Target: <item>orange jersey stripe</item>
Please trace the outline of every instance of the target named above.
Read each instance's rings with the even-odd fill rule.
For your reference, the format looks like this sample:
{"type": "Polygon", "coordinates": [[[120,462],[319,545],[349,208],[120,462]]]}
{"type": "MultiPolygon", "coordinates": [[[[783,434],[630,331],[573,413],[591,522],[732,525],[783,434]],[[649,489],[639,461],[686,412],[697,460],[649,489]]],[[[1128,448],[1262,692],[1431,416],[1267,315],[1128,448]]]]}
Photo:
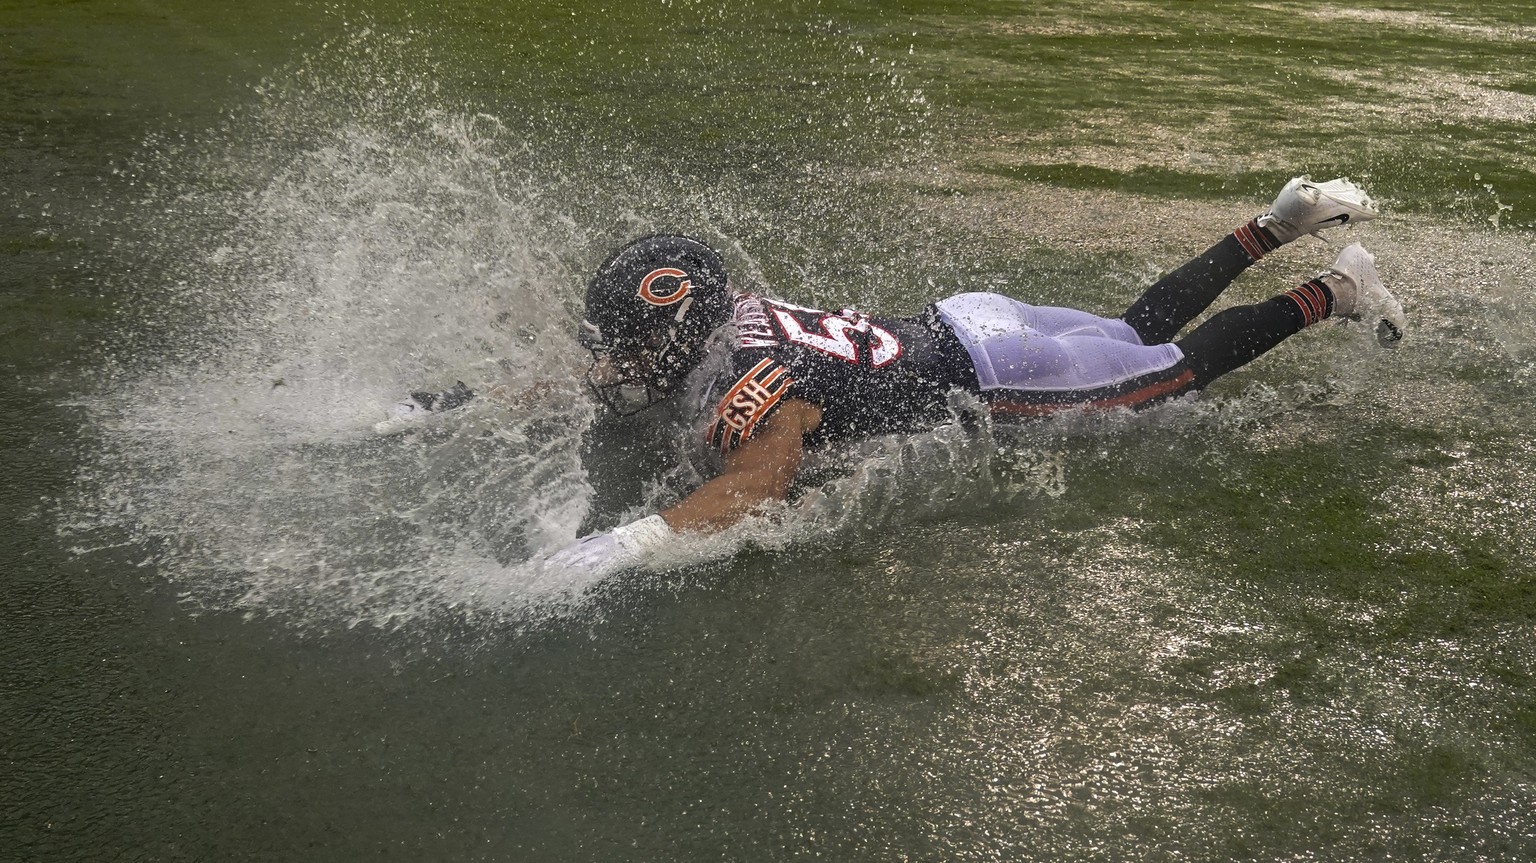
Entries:
{"type": "Polygon", "coordinates": [[[1194,379],[1194,372],[1187,370],[1175,378],[1150,384],[1122,395],[1096,400],[1050,404],[1009,402],[1003,401],[988,403],[990,412],[1006,416],[1029,417],[1044,417],[1063,411],[1082,408],[1097,410],[1106,410],[1122,407],[1135,407],[1160,397],[1173,393],[1186,386],[1194,379]]]}
{"type": "MultiPolygon", "coordinates": [[[[761,407],[755,412],[752,418],[739,433],[739,440],[734,444],[738,446],[752,437],[756,425],[770,413],[773,407],[783,396],[788,387],[774,393],[762,403],[761,407]]],[[[721,449],[722,455],[726,454],[732,447],[729,432],[722,438],[721,449]]]]}

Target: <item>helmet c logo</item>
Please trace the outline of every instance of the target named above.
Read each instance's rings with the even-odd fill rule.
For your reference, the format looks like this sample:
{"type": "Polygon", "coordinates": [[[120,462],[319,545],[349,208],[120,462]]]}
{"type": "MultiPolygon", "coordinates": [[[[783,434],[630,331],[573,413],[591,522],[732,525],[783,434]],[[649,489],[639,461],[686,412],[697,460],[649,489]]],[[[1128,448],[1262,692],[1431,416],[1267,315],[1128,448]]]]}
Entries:
{"type": "Polygon", "coordinates": [[[682,300],[691,291],[691,281],[687,279],[687,272],[674,268],[661,268],[652,271],[642,279],[638,292],[639,297],[650,304],[658,306],[669,306],[682,300]],[[664,288],[659,291],[653,290],[653,286],[658,280],[669,277],[678,280],[677,287],[669,291],[664,288]]]}

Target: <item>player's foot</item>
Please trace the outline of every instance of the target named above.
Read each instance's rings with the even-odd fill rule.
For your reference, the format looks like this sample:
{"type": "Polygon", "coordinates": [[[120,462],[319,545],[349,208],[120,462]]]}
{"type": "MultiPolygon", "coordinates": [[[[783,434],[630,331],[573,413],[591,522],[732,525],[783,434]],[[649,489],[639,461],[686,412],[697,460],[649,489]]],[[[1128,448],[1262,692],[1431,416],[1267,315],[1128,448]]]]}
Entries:
{"type": "Polygon", "coordinates": [[[1304,175],[1291,179],[1276,198],[1269,211],[1257,219],[1258,225],[1266,229],[1280,244],[1288,243],[1306,234],[1316,235],[1324,229],[1371,220],[1379,215],[1378,209],[1367,193],[1345,177],[1316,184],[1304,175]]]}
{"type": "Polygon", "coordinates": [[[1374,325],[1376,335],[1381,345],[1394,347],[1403,338],[1407,324],[1401,304],[1384,286],[1375,267],[1374,257],[1356,242],[1345,248],[1328,271],[1319,276],[1334,295],[1333,316],[1355,320],[1362,320],[1374,325]]]}

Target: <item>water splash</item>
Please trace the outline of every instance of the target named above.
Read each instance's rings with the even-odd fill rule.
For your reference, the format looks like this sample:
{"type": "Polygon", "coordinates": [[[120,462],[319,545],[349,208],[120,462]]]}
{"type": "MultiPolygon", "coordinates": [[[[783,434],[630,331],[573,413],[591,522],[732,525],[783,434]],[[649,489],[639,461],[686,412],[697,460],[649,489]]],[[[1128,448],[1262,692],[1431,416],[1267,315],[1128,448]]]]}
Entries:
{"type": "MultiPolygon", "coordinates": [[[[403,625],[444,612],[526,620],[571,613],[603,585],[578,573],[549,571],[537,561],[591,522],[594,493],[581,462],[581,443],[594,415],[579,378],[587,359],[570,337],[592,250],[657,226],[647,210],[695,226],[743,259],[748,283],[765,277],[732,236],[768,220],[728,191],[683,180],[673,159],[656,166],[624,157],[600,170],[608,189],[562,176],[558,142],[529,145],[529,136],[468,105],[453,105],[434,84],[433,62],[409,39],[363,29],[256,88],[255,106],[235,110],[209,138],[166,132],[147,141],[144,157],[118,170],[128,200],[101,225],[123,233],[119,289],[132,298],[112,347],[99,360],[101,386],[81,400],[96,438],[62,527],[80,553],[133,547],[195,607],[278,615],[301,626],[403,625]],[[407,434],[376,434],[389,406],[414,389],[447,389],[456,381],[505,394],[429,420],[407,434]]],[[[716,559],[744,545],[781,547],[805,516],[768,512],[718,537],[681,541],[653,566],[665,569],[716,559]]],[[[655,508],[679,490],[656,483],[630,514],[655,508]]],[[[693,479],[680,461],[671,479],[693,479]]]]}
{"type": "MultiPolygon", "coordinates": [[[[273,614],[315,626],[400,625],[442,612],[526,619],[571,613],[603,585],[576,573],[548,571],[536,562],[592,521],[594,494],[580,456],[594,414],[577,377],[586,359],[569,337],[591,252],[614,240],[610,216],[634,189],[679,189],[663,209],[675,220],[715,226],[751,281],[768,279],[743,247],[732,239],[771,219],[724,191],[648,181],[645,164],[623,166],[607,193],[573,181],[499,120],[467,107],[447,107],[409,45],[363,31],[351,42],[258,89],[258,104],[200,145],[170,134],[151,140],[145,160],[124,169],[137,196],[114,220],[142,226],[123,254],[142,263],[119,287],[135,300],[114,349],[100,361],[103,385],[82,401],[96,434],[65,529],[81,551],[132,545],[195,606],[273,614]],[[391,403],[414,389],[444,389],[459,381],[512,394],[429,420],[409,434],[381,436],[372,431],[391,403]]],[[[1061,497],[1070,482],[1064,439],[1172,421],[1197,431],[1295,403],[1288,395],[1223,410],[1183,406],[1143,417],[1065,417],[1033,432],[958,421],[928,433],[864,442],[813,464],[803,497],[716,537],[681,541],[653,566],[664,570],[718,558],[745,545],[777,550],[794,541],[864,536],[961,510],[1061,497]]],[[[679,453],[676,465],[626,515],[657,510],[700,479],[679,453]]],[[[620,218],[627,235],[655,225],[634,211],[620,218]]]]}
{"type": "Polygon", "coordinates": [[[305,103],[324,89],[301,73],[284,86],[267,85],[251,116],[232,118],[221,139],[201,152],[165,137],[149,142],[152,155],[131,169],[151,191],[129,205],[128,221],[144,225],[132,252],[153,264],[120,286],[136,300],[113,347],[101,361],[103,386],[83,401],[97,438],[81,476],[79,504],[64,526],[82,551],[127,540],[151,550],[147,556],[197,606],[290,612],[326,625],[385,624],[471,603],[497,609],[540,604],[581,590],[511,566],[576,534],[591,495],[578,455],[580,436],[592,417],[574,371],[583,368],[567,303],[581,279],[562,256],[592,244],[550,194],[560,183],[538,169],[530,150],[492,117],[431,107],[421,85],[407,84],[340,112],[305,103]],[[457,380],[530,398],[482,401],[411,434],[382,438],[371,431],[392,403],[413,389],[445,389],[457,380]]]}

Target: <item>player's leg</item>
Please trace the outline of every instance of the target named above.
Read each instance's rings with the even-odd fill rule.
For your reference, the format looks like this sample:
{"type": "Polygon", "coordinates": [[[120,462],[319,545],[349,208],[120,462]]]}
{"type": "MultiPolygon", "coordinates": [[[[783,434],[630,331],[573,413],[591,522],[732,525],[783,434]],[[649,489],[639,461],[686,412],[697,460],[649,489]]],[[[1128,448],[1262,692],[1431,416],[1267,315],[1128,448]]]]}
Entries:
{"type": "Polygon", "coordinates": [[[1034,330],[1052,337],[1070,337],[1077,336],[1105,338],[1138,345],[1143,344],[1138,333],[1123,319],[1107,318],[1077,309],[1063,307],[1037,306],[1020,303],[1028,326],[1034,330]]]}
{"type": "Polygon", "coordinates": [[[1079,324],[1094,317],[1028,305],[997,294],[963,294],[935,304],[940,318],[950,327],[971,358],[981,398],[998,417],[1038,417],[1072,409],[1139,408],[1201,388],[1262,354],[1305,327],[1331,316],[1369,320],[1383,344],[1396,343],[1407,329],[1401,307],[1381,283],[1371,255],[1356,243],[1343,251],[1329,271],[1295,289],[1262,303],[1223,310],[1179,342],[1145,345],[1086,328],[1053,335],[1034,325],[1079,324]]]}
{"type": "Polygon", "coordinates": [[[1331,316],[1364,319],[1373,324],[1378,339],[1385,345],[1394,345],[1406,331],[1406,322],[1401,306],[1380,281],[1372,256],[1356,243],[1346,248],[1327,272],[1293,290],[1258,304],[1229,308],[1213,316],[1177,343],[1194,378],[1193,388],[1203,387],[1221,376],[1248,363],[1306,327],[1331,316]]]}
{"type": "Polygon", "coordinates": [[[1144,346],[1124,321],[1103,318],[1071,309],[1032,306],[998,294],[970,292],[937,302],[938,317],[953,331],[970,358],[980,397],[999,418],[1037,417],[1075,408],[1137,406],[1191,387],[1194,375],[1185,367],[1182,351],[1171,342],[1144,346]]]}
{"type": "Polygon", "coordinates": [[[1145,345],[1169,341],[1186,325],[1207,308],[1240,274],[1270,252],[1308,233],[1377,217],[1377,211],[1366,193],[1344,178],[1316,184],[1304,176],[1293,179],[1285,186],[1267,212],[1240,227],[1194,259],[1163,277],[1143,293],[1121,317],[1136,331],[1145,345]]]}

